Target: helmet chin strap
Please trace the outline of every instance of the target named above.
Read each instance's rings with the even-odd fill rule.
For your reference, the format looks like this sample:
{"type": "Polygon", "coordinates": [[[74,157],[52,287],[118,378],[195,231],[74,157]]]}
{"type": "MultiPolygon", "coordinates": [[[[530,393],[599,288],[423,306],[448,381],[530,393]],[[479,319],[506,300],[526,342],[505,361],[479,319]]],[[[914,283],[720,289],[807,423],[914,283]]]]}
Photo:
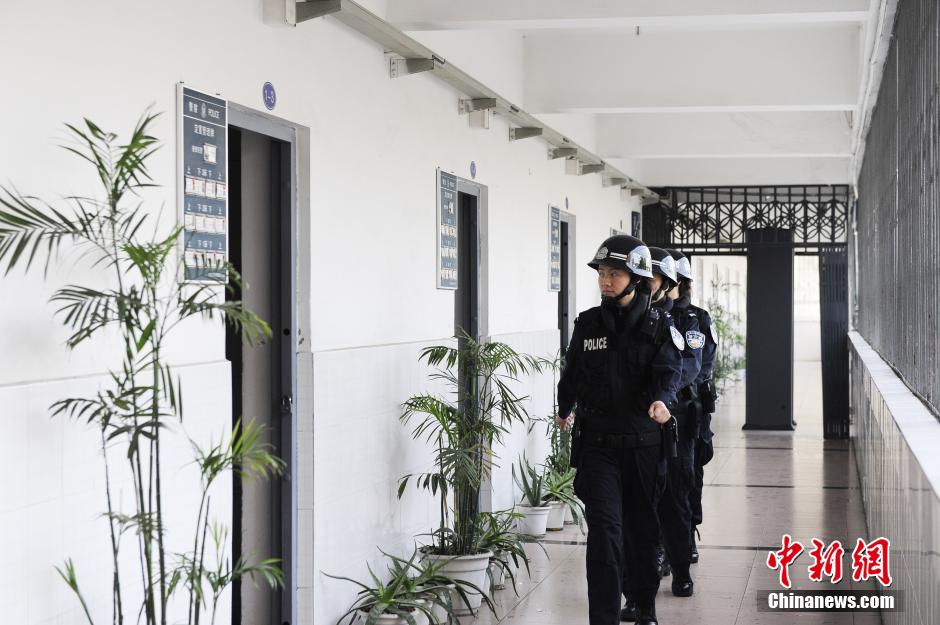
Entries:
{"type": "Polygon", "coordinates": [[[668,292],[672,290],[672,286],[664,281],[663,286],[660,287],[656,292],[652,294],[651,299],[652,303],[657,303],[664,299],[668,292]]]}
{"type": "Polygon", "coordinates": [[[619,294],[615,296],[602,296],[602,303],[607,303],[611,304],[618,303],[624,297],[634,292],[642,281],[641,278],[633,277],[625,289],[619,294]]]}

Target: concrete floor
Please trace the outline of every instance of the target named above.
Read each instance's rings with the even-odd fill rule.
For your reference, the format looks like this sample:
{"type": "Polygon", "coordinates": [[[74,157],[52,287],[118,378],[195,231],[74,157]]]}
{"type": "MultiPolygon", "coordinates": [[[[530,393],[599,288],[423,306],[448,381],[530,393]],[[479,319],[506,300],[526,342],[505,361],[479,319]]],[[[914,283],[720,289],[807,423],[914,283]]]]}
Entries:
{"type": "MultiPolygon", "coordinates": [[[[757,611],[757,592],[778,589],[777,574],[765,565],[767,551],[778,550],[785,531],[807,546],[815,536],[827,543],[839,538],[848,552],[843,563],[848,575],[837,587],[854,588],[858,585],[851,581],[851,550],[857,537],[867,538],[853,452],[847,441],[822,441],[820,362],[797,361],[795,373],[797,431],[793,432],[743,432],[745,397],[743,380],[727,390],[714,419],[715,457],[706,468],[699,564],[692,566],[696,592],[692,598],[678,598],[671,595],[668,577],[661,585],[656,604],[661,625],[724,625],[793,624],[874,625],[881,622],[877,613],[773,613],[757,611]]],[[[545,541],[548,557],[533,547],[531,576],[519,575],[517,597],[511,589],[496,592],[498,615],[482,614],[476,619],[461,621],[481,624],[571,625],[588,624],[585,571],[585,539],[574,526],[559,532],[550,532],[545,541]]],[[[807,578],[808,555],[804,553],[790,569],[794,588],[832,589],[829,583],[815,584],[807,578]]]]}

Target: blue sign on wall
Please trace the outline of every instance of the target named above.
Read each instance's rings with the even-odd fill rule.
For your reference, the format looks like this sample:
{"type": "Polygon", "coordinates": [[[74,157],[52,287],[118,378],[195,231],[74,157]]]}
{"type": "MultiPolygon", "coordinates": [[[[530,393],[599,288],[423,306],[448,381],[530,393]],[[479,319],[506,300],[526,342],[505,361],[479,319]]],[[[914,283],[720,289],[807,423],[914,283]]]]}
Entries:
{"type": "Polygon", "coordinates": [[[228,220],[227,207],[228,190],[227,169],[227,103],[222,99],[179,85],[180,111],[179,123],[180,133],[180,177],[184,254],[184,279],[188,281],[226,281],[224,265],[227,261],[228,220]]]}
{"type": "Polygon", "coordinates": [[[271,82],[266,82],[263,86],[263,100],[265,105],[268,110],[274,110],[277,100],[276,90],[271,82]]]}
{"type": "Polygon", "coordinates": [[[437,288],[456,290],[458,286],[458,233],[457,210],[457,180],[456,176],[438,169],[437,174],[437,288]]]}

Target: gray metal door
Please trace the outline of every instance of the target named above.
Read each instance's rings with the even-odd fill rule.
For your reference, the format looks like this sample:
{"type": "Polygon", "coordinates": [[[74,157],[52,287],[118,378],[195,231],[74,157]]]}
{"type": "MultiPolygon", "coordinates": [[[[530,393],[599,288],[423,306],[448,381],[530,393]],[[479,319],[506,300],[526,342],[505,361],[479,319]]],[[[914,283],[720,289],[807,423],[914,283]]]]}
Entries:
{"type": "Polygon", "coordinates": [[[744,429],[794,430],[793,413],[793,371],[794,349],[793,314],[793,260],[792,233],[789,229],[771,228],[760,228],[747,231],[747,323],[746,359],[747,365],[746,400],[746,421],[744,429]]]}
{"type": "Polygon", "coordinates": [[[848,346],[847,342],[848,320],[847,285],[847,256],[845,247],[821,248],[819,258],[821,317],[821,344],[824,438],[849,438],[849,411],[848,346]]]}
{"type": "Polygon", "coordinates": [[[569,340],[569,323],[570,319],[569,296],[570,283],[569,260],[570,249],[569,242],[569,223],[563,220],[560,224],[561,230],[560,234],[561,244],[561,265],[560,288],[558,295],[558,324],[560,335],[560,353],[562,357],[567,348],[569,340]]]}
{"type": "MultiPolygon", "coordinates": [[[[242,299],[248,308],[258,314],[270,324],[274,336],[262,345],[248,346],[230,330],[227,351],[232,362],[234,419],[253,420],[266,428],[263,438],[285,462],[290,463],[292,399],[291,289],[290,144],[267,136],[232,126],[230,130],[231,225],[230,236],[231,258],[244,280],[245,290],[229,296],[242,299]]],[[[240,479],[236,474],[234,484],[233,561],[242,556],[251,561],[278,557],[285,574],[285,588],[292,588],[291,492],[289,479],[240,479]]],[[[290,592],[274,591],[259,579],[236,584],[233,593],[233,625],[280,625],[291,622],[290,592]]]]}

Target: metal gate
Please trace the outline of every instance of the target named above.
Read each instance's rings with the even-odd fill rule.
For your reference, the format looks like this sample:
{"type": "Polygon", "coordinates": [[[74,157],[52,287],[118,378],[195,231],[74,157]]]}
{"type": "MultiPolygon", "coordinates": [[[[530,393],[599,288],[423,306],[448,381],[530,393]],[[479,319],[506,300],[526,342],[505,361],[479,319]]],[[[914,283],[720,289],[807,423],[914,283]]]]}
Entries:
{"type": "Polygon", "coordinates": [[[798,255],[819,255],[822,353],[824,438],[847,438],[849,434],[847,333],[848,329],[847,257],[848,209],[850,194],[848,185],[790,185],[785,186],[696,187],[666,188],[658,190],[662,202],[643,208],[643,236],[648,244],[676,248],[688,254],[719,254],[746,255],[764,276],[774,276],[774,288],[765,293],[758,292],[763,285],[758,279],[748,291],[750,309],[759,295],[762,302],[755,311],[775,326],[775,345],[765,346],[753,332],[748,335],[748,403],[746,429],[791,429],[793,336],[792,319],[792,261],[783,258],[773,263],[770,253],[775,250],[798,255]],[[789,301],[774,300],[781,288],[791,294],[789,301]],[[777,233],[789,232],[785,241],[778,238],[777,233]]]}

